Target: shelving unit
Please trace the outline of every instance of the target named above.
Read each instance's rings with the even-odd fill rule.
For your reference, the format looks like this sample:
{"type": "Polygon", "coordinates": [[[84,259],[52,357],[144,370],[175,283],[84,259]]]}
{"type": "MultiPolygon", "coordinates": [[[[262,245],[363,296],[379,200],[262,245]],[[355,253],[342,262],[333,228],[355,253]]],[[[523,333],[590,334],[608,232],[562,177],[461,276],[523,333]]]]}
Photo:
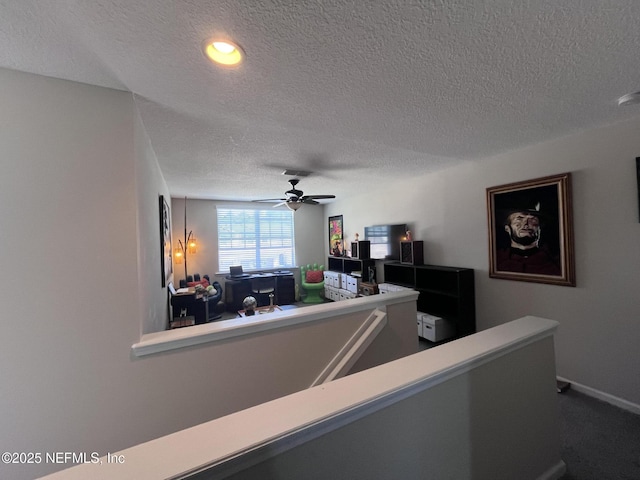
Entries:
{"type": "Polygon", "coordinates": [[[384,277],[386,282],[415,289],[420,293],[417,303],[418,311],[444,318],[451,321],[456,326],[456,336],[459,337],[475,333],[476,329],[475,312],[474,269],[428,265],[409,265],[394,262],[384,264],[384,277]]]}
{"type": "Polygon", "coordinates": [[[369,267],[375,267],[375,259],[359,259],[348,257],[339,257],[329,256],[327,263],[328,270],[337,272],[350,274],[353,272],[361,272],[363,282],[370,282],[369,273],[369,267]]]}

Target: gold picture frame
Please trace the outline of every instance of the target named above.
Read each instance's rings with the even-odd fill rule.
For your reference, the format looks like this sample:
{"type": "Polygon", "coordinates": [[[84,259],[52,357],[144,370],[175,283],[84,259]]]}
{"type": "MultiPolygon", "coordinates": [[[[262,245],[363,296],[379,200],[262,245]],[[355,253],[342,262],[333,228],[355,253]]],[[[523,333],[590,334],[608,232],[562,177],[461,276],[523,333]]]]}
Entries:
{"type": "Polygon", "coordinates": [[[561,174],[486,188],[489,231],[489,276],[495,278],[576,287],[575,273],[571,173],[561,174]]]}

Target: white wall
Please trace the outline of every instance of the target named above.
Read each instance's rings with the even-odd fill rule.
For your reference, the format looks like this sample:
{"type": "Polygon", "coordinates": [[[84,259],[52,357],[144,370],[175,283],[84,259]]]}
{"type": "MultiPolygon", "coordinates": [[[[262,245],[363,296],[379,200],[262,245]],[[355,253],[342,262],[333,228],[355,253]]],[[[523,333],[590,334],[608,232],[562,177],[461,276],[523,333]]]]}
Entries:
{"type": "Polygon", "coordinates": [[[138,213],[137,217],[138,227],[137,231],[138,261],[138,286],[139,292],[138,299],[141,334],[165,330],[169,321],[169,296],[166,288],[161,288],[163,272],[161,266],[160,228],[159,195],[163,195],[170,206],[171,201],[167,187],[140,117],[136,109],[134,119],[135,171],[136,201],[138,205],[138,213]]]}
{"type": "MultiPolygon", "coordinates": [[[[0,69],[0,136],[2,171],[0,178],[0,261],[3,273],[0,282],[3,332],[0,338],[0,412],[0,434],[3,451],[38,452],[111,448],[124,431],[132,432],[131,419],[138,415],[124,368],[130,364],[128,348],[140,335],[137,268],[136,209],[134,182],[133,104],[130,94],[0,69]]],[[[0,465],[0,478],[31,478],[53,466],[19,467],[0,465]]]]}
{"type": "MultiPolygon", "coordinates": [[[[288,377],[271,368],[270,352],[258,339],[249,347],[238,348],[228,341],[222,349],[202,346],[141,358],[133,357],[131,347],[142,334],[166,324],[167,291],[161,285],[158,195],[168,193],[130,93],[0,69],[0,143],[2,147],[0,185],[0,299],[3,330],[0,340],[0,451],[5,452],[98,452],[101,456],[201,423],[281,394],[288,377]],[[254,364],[239,366],[247,348],[266,357],[257,363],[265,370],[256,369],[254,364]],[[282,380],[267,391],[255,386],[266,379],[265,371],[282,380]],[[244,370],[245,382],[238,382],[238,370],[244,370]],[[221,365],[235,365],[239,369],[215,368],[221,365]]],[[[29,479],[72,465],[44,463],[36,465],[0,465],[0,478],[29,479]]],[[[308,336],[309,345],[298,352],[305,357],[324,340],[336,342],[333,329],[308,336]]],[[[321,210],[308,210],[306,219],[323,216],[321,210]]],[[[299,359],[288,363],[294,369],[306,364],[299,359]]]]}
{"type": "MultiPolygon", "coordinates": [[[[0,69],[0,143],[2,147],[0,185],[0,301],[4,328],[0,340],[0,442],[2,451],[85,451],[112,452],[214,418],[222,400],[220,385],[235,382],[235,371],[224,370],[216,381],[210,349],[198,348],[140,359],[131,358],[131,345],[140,339],[140,333],[162,323],[167,293],[160,285],[158,195],[167,191],[140,126],[131,94],[65,81],[0,69]]],[[[333,205],[325,212],[300,210],[297,214],[321,218],[323,233],[298,262],[317,261],[315,251],[326,246],[326,215],[344,214],[347,235],[374,223],[414,221],[416,238],[425,240],[427,262],[476,268],[478,327],[483,328],[531,313],[561,321],[556,344],[559,375],[640,404],[640,357],[635,344],[639,334],[640,301],[637,294],[638,220],[634,159],[640,152],[639,120],[589,132],[487,160],[479,167],[472,164],[388,187],[383,197],[355,199],[333,205]],[[487,277],[487,240],[485,187],[564,171],[573,171],[578,288],[570,288],[491,279],[487,277]]],[[[66,465],[0,466],[0,478],[27,479],[66,465]]],[[[307,242],[313,244],[317,236],[308,233],[307,242]]]]}
{"type": "Polygon", "coordinates": [[[640,298],[638,291],[640,257],[637,189],[634,158],[640,156],[640,118],[607,127],[581,133],[456,167],[434,174],[414,177],[385,187],[383,194],[337,201],[327,207],[327,215],[343,214],[346,234],[363,233],[364,225],[410,223],[416,240],[425,241],[425,263],[475,268],[476,272],[477,327],[481,330],[528,314],[557,319],[561,324],[556,339],[558,375],[636,404],[640,404],[640,352],[636,344],[640,334],[640,298]],[[488,278],[488,235],[486,201],[486,188],[563,172],[572,172],[577,283],[574,288],[488,278]]]}
{"type": "MultiPolygon", "coordinates": [[[[158,196],[168,191],[140,122],[132,94],[82,84],[0,69],[0,143],[2,147],[0,185],[0,278],[3,331],[0,340],[0,449],[4,452],[111,452],[207,421],[243,404],[228,398],[228,390],[219,386],[234,384],[236,371],[211,367],[233,364],[240,350],[200,347],[138,359],[132,356],[131,347],[144,333],[166,324],[166,289],[161,288],[158,196]]],[[[0,464],[0,478],[29,479],[70,465],[41,464],[20,466],[0,464]]],[[[242,402],[256,402],[249,388],[242,402]]]]}

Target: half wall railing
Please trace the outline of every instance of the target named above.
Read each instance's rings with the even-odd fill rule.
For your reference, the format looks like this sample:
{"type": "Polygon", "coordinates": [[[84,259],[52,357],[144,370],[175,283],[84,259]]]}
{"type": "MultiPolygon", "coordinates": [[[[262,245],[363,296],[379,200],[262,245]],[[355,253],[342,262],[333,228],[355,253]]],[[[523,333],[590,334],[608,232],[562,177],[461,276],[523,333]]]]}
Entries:
{"type": "Polygon", "coordinates": [[[109,463],[105,457],[102,465],[81,465],[50,476],[51,480],[134,478],[139,479],[275,479],[282,478],[417,479],[421,478],[492,479],[558,479],[566,469],[560,457],[553,337],[558,322],[536,317],[525,317],[455,341],[326,383],[118,452],[127,462],[119,464],[109,463]]]}

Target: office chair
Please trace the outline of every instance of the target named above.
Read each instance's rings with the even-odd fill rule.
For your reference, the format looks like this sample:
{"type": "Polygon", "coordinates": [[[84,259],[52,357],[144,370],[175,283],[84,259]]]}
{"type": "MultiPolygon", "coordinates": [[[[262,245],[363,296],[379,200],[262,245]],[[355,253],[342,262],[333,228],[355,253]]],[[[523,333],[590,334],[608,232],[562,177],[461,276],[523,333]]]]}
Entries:
{"type": "Polygon", "coordinates": [[[272,274],[267,276],[260,276],[251,278],[251,292],[258,302],[258,306],[264,306],[269,305],[270,301],[269,298],[269,294],[275,294],[275,283],[276,277],[272,274]]]}

